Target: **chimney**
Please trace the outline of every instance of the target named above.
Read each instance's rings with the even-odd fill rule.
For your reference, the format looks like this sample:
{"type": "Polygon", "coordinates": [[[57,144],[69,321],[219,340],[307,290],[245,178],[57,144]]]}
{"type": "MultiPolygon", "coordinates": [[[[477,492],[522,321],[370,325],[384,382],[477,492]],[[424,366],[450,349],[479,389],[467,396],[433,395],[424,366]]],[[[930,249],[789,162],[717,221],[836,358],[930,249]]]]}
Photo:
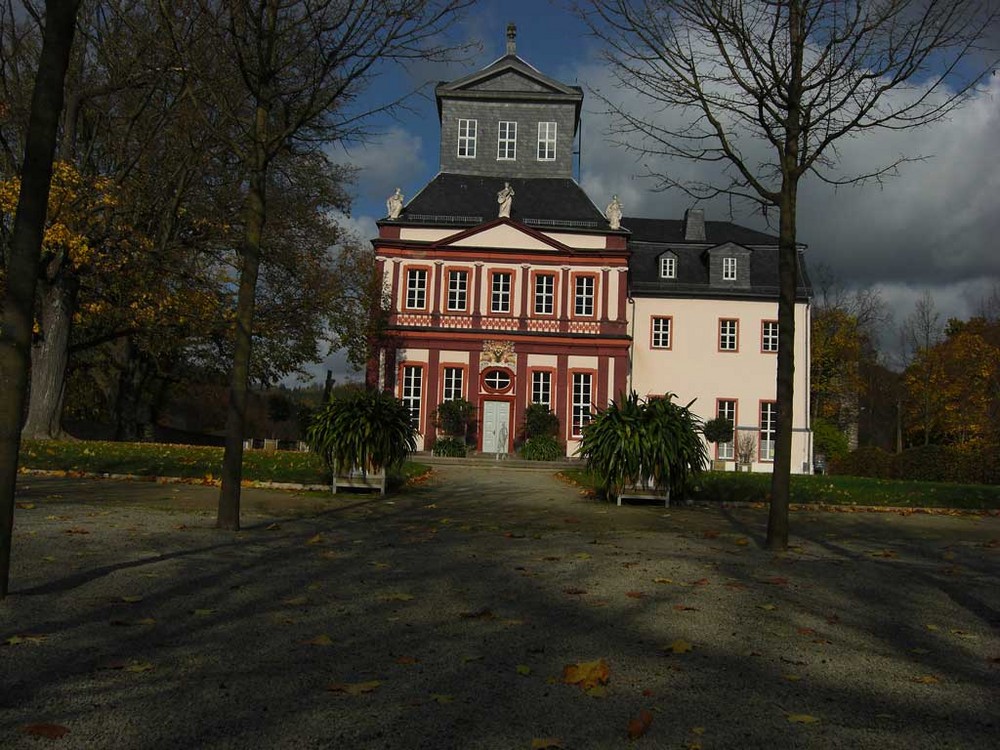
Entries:
{"type": "Polygon", "coordinates": [[[704,214],[704,210],[691,208],[685,211],[685,233],[684,238],[686,241],[705,242],[706,238],[704,214]]]}
{"type": "Polygon", "coordinates": [[[506,55],[511,56],[516,54],[516,25],[512,22],[507,24],[506,33],[506,55]]]}

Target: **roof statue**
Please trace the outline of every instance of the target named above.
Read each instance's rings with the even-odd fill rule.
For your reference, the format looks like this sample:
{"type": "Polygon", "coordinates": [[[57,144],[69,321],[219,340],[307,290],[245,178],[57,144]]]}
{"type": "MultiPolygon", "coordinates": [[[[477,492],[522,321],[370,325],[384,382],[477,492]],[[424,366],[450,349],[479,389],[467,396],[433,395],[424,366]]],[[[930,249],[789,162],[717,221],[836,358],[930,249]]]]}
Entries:
{"type": "Polygon", "coordinates": [[[497,202],[499,205],[499,212],[498,216],[501,218],[510,218],[513,197],[515,193],[509,182],[505,182],[503,187],[497,194],[497,202]]]}
{"type": "Polygon", "coordinates": [[[621,221],[623,214],[623,207],[616,193],[605,210],[605,215],[612,230],[617,230],[621,228],[621,221]]]}
{"type": "Polygon", "coordinates": [[[401,188],[397,187],[392,195],[390,195],[386,201],[387,213],[390,220],[398,219],[402,211],[404,203],[404,197],[401,188]]]}

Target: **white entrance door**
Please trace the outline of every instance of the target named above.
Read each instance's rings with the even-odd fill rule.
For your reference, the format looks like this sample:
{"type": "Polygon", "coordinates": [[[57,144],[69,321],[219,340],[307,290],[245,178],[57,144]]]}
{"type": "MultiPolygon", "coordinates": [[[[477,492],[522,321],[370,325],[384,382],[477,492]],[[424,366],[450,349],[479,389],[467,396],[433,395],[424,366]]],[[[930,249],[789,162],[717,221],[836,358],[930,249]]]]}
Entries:
{"type": "Polygon", "coordinates": [[[510,414],[510,403],[502,401],[483,401],[483,453],[506,453],[508,445],[510,414]]]}

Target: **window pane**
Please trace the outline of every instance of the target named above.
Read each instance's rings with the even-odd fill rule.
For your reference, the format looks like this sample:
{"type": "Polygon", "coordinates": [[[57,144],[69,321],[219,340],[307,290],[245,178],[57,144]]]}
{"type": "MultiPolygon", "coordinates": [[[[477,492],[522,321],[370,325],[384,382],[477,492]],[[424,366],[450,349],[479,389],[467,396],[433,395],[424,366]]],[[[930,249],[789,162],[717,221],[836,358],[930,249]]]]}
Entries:
{"type": "MultiPolygon", "coordinates": [[[[733,400],[718,400],[717,405],[717,417],[728,419],[734,425],[734,440],[736,434],[735,430],[736,424],[736,402],[733,400]]],[[[732,460],[734,457],[734,441],[732,441],[716,443],[717,455],[720,460],[732,460]]]]}
{"type": "Polygon", "coordinates": [[[407,274],[406,307],[412,309],[423,309],[426,305],[426,295],[427,271],[422,269],[410,269],[407,274]]]}
{"type": "Polygon", "coordinates": [[[422,378],[423,372],[422,368],[413,366],[403,366],[402,402],[409,411],[414,426],[419,430],[420,426],[420,409],[422,394],[422,378]]]}
{"type": "Polygon", "coordinates": [[[512,160],[516,158],[516,139],[517,123],[513,121],[500,121],[498,129],[498,149],[497,156],[498,160],[512,160]]]}
{"type": "Polygon", "coordinates": [[[737,266],[737,259],[734,257],[723,257],[723,280],[728,280],[732,281],[736,280],[737,276],[736,270],[737,266]]]}
{"type": "Polygon", "coordinates": [[[511,309],[510,301],[511,283],[511,273],[497,273],[492,275],[491,312],[498,313],[509,313],[511,309]]]}
{"type": "Polygon", "coordinates": [[[461,311],[467,309],[468,273],[465,271],[450,271],[448,278],[448,302],[447,309],[450,311],[461,311]]]}
{"type": "Polygon", "coordinates": [[[738,347],[738,320],[724,319],[719,322],[719,349],[725,351],[736,351],[738,347]]]}
{"type": "Polygon", "coordinates": [[[581,436],[585,425],[589,423],[592,417],[591,410],[592,403],[591,398],[591,373],[573,373],[572,407],[572,436],[581,436]]]}
{"type": "Polygon", "coordinates": [[[551,373],[544,371],[537,371],[532,373],[532,386],[531,397],[532,403],[542,404],[551,408],[551,373]]]}
{"type": "Polygon", "coordinates": [[[473,119],[459,119],[458,138],[458,156],[462,158],[474,158],[476,154],[477,121],[473,119]]]}
{"type": "Polygon", "coordinates": [[[767,352],[778,352],[778,323],[773,321],[764,321],[762,328],[762,351],[767,352]]]}
{"type": "Polygon", "coordinates": [[[554,309],[554,276],[550,275],[539,275],[535,277],[535,299],[534,310],[536,314],[552,314],[554,309]]]}
{"type": "Polygon", "coordinates": [[[655,348],[671,348],[671,318],[653,318],[652,323],[652,346],[655,348]]]}
{"type": "Polygon", "coordinates": [[[774,459],[774,452],[776,436],[776,426],[777,410],[775,402],[765,402],[761,404],[760,423],[760,433],[759,437],[760,455],[761,460],[770,461],[774,459]]]}
{"type": "Polygon", "coordinates": [[[460,368],[451,368],[449,367],[444,369],[444,377],[443,400],[448,401],[459,399],[463,397],[463,381],[464,371],[460,368]]]}
{"type": "Polygon", "coordinates": [[[594,287],[595,281],[594,277],[588,276],[578,276],[575,282],[575,298],[574,311],[577,316],[592,316],[594,313],[594,287]]]}
{"type": "Polygon", "coordinates": [[[538,126],[538,141],[537,158],[540,160],[554,160],[556,155],[556,122],[540,122],[538,126]]]}
{"type": "Polygon", "coordinates": [[[676,278],[676,259],[672,257],[664,257],[660,259],[660,276],[663,278],[676,278]]]}

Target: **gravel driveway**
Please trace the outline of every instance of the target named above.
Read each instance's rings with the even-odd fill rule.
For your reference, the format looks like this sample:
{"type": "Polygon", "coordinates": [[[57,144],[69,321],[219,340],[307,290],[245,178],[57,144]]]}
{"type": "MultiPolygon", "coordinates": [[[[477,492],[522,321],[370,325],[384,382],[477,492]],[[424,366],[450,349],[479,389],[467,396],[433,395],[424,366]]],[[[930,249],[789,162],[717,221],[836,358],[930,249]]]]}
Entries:
{"type": "Polygon", "coordinates": [[[80,748],[532,748],[628,748],[627,726],[645,708],[653,719],[636,745],[657,748],[984,748],[1000,746],[1000,517],[794,513],[792,550],[779,557],[761,549],[765,511],[604,505],[541,472],[441,466],[429,482],[387,500],[357,494],[323,498],[259,491],[245,493],[244,530],[236,535],[213,529],[215,488],[31,478],[21,494],[15,532],[13,592],[0,611],[0,746],[80,748]],[[600,659],[608,666],[608,682],[589,692],[562,682],[564,666],[600,659]],[[68,730],[56,743],[30,732],[57,733],[68,730]]]}

